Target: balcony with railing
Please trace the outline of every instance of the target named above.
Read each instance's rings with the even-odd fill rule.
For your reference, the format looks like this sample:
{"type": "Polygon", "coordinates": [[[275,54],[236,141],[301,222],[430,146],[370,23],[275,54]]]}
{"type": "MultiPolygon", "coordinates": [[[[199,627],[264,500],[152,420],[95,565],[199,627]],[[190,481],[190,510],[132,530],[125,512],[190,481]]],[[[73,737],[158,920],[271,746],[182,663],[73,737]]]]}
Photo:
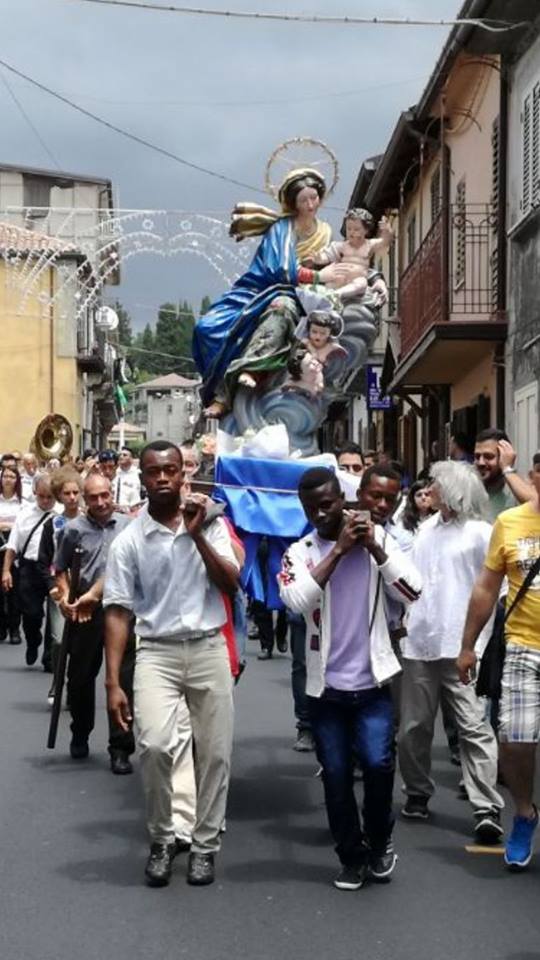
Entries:
{"type": "Polygon", "coordinates": [[[407,357],[433,325],[448,322],[488,322],[498,317],[499,297],[498,270],[498,222],[496,212],[491,204],[453,204],[446,210],[441,211],[400,280],[398,314],[401,326],[401,362],[407,357]]]}

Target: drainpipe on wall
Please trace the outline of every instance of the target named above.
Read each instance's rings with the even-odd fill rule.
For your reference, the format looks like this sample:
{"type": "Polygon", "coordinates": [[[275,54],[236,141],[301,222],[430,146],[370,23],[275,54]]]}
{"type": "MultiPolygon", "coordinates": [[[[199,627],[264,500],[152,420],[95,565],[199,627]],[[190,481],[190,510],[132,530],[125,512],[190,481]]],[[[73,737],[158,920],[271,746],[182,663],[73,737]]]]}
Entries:
{"type": "MultiPolygon", "coordinates": [[[[499,315],[507,310],[507,262],[508,252],[506,230],[507,204],[507,167],[508,145],[508,97],[509,93],[508,72],[505,65],[501,62],[498,150],[498,208],[496,212],[497,220],[497,310],[499,315]]],[[[513,362],[505,367],[506,344],[502,343],[497,346],[494,357],[496,368],[496,426],[506,423],[506,377],[513,378],[513,362]]]]}

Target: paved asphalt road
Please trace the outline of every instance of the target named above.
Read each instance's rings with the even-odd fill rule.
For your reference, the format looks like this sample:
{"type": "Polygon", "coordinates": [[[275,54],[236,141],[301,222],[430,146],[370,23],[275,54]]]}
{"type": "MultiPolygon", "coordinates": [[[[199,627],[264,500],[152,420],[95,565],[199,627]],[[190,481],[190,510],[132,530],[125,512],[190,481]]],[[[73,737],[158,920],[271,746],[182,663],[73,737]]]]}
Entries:
{"type": "Polygon", "coordinates": [[[314,778],[315,758],[293,752],[288,658],[258,663],[252,643],[248,667],[237,693],[236,741],[227,831],[214,887],[199,889],[185,885],[185,858],[177,858],[173,881],[167,889],[150,890],[141,883],[146,848],[139,777],[114,777],[108,770],[105,750],[105,718],[101,713],[89,761],[76,764],[67,757],[67,717],[64,713],[58,749],[53,753],[44,748],[49,711],[44,703],[49,679],[40,670],[24,668],[22,648],[0,646],[1,811],[0,960],[150,960],[166,958],[197,960],[394,960],[538,960],[540,953],[540,858],[526,876],[505,874],[500,856],[466,853],[471,819],[468,804],[457,799],[458,772],[448,764],[442,742],[435,749],[435,768],[439,789],[432,806],[435,814],[431,824],[397,822],[396,841],[400,859],[392,884],[369,886],[357,893],[339,892],[330,885],[337,868],[327,832],[320,782],[314,778]]]}

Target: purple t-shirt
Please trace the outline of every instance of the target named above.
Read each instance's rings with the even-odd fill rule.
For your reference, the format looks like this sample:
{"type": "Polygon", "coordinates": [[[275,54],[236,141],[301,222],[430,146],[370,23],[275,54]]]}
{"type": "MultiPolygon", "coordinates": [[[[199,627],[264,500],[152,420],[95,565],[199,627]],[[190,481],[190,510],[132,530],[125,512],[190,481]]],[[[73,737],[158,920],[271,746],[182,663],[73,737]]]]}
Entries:
{"type": "MultiPolygon", "coordinates": [[[[376,685],[371,669],[370,660],[369,625],[369,589],[371,568],[369,555],[365,547],[357,546],[343,556],[329,580],[331,603],[331,641],[325,676],[325,686],[340,690],[353,691],[372,688],[376,685]]],[[[335,544],[315,535],[322,557],[326,556],[335,544]]]]}

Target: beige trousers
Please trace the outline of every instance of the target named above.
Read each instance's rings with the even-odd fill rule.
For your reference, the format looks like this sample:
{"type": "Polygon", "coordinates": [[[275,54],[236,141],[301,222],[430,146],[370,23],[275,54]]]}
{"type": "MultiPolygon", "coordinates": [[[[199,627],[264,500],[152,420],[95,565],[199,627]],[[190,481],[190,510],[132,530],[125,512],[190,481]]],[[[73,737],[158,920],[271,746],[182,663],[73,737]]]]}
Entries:
{"type": "Polygon", "coordinates": [[[137,652],[134,682],[134,711],[146,805],[147,825],[152,842],[172,842],[175,834],[175,791],[178,787],[179,754],[184,758],[184,774],[188,769],[187,758],[193,756],[186,737],[179,736],[179,728],[187,732],[186,706],[192,733],[196,794],[195,820],[192,831],[192,851],[201,853],[218,851],[220,844],[220,830],[225,816],[232,743],[233,721],[232,681],[225,639],[219,632],[215,636],[198,640],[167,642],[141,640],[137,652]]]}
{"type": "Polygon", "coordinates": [[[186,699],[182,697],[178,706],[177,743],[174,752],[172,775],[172,786],[173,790],[172,805],[172,813],[175,836],[191,843],[196,817],[196,788],[191,721],[186,699]]]}
{"type": "Polygon", "coordinates": [[[504,802],[496,788],[498,748],[494,732],[485,717],[485,707],[477,697],[473,686],[460,684],[455,659],[444,659],[429,661],[402,659],[401,714],[398,741],[399,765],[408,795],[429,798],[436,788],[431,777],[431,755],[435,718],[441,701],[445,702],[454,716],[459,736],[459,745],[464,784],[471,804],[475,810],[502,809],[504,802]]]}

